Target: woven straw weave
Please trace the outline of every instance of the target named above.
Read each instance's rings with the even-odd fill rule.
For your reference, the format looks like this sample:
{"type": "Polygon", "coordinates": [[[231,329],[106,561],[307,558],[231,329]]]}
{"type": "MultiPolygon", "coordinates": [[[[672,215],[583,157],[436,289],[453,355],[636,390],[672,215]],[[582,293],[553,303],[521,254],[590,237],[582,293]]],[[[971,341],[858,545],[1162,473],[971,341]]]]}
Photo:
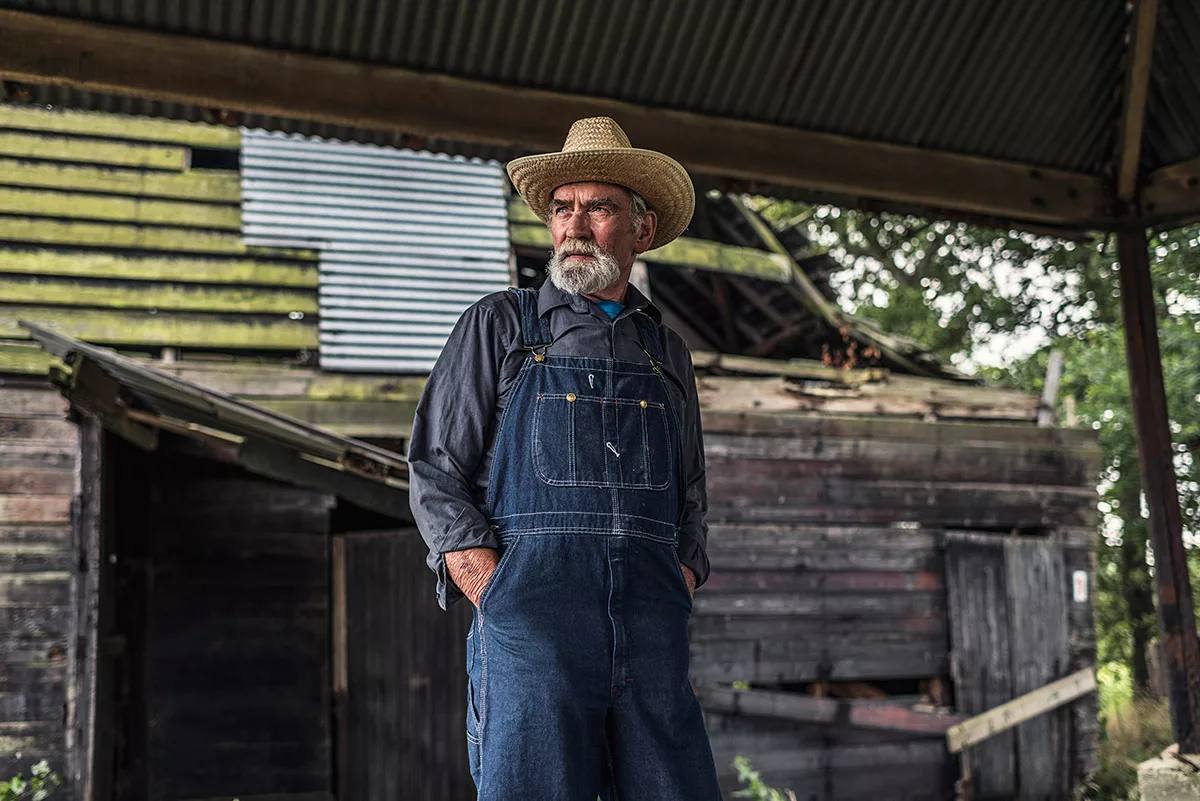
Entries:
{"type": "Polygon", "coordinates": [[[695,201],[694,190],[686,170],[675,160],[659,152],[632,147],[629,139],[616,121],[607,116],[579,119],[572,125],[561,152],[522,157],[509,162],[507,169],[514,186],[535,214],[545,221],[548,217],[551,194],[557,187],[567,183],[594,181],[620,185],[636,191],[658,215],[658,227],[650,249],[661,247],[679,236],[692,219],[695,201]]]}

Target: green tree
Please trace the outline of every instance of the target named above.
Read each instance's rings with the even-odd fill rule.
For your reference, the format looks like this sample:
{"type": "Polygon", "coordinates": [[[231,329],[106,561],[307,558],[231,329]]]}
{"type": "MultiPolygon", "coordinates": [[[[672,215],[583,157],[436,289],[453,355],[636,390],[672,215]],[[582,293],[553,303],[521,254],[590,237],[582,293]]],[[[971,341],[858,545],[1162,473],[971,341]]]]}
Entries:
{"type": "MultiPolygon", "coordinates": [[[[991,381],[1040,393],[1050,350],[1061,349],[1066,357],[1060,404],[1071,398],[1081,423],[1096,429],[1105,457],[1097,481],[1104,524],[1098,548],[1098,593],[1099,659],[1127,664],[1136,689],[1147,686],[1147,647],[1156,630],[1152,577],[1130,405],[1121,326],[1115,247],[1111,238],[1089,237],[1070,239],[902,215],[760,200],[755,205],[776,227],[801,226],[808,237],[842,264],[844,269],[832,282],[844,310],[920,342],[936,355],[960,366],[975,366],[991,381]]],[[[1187,536],[1191,539],[1200,531],[1200,318],[1200,226],[1153,235],[1151,260],[1178,477],[1187,536]]]]}

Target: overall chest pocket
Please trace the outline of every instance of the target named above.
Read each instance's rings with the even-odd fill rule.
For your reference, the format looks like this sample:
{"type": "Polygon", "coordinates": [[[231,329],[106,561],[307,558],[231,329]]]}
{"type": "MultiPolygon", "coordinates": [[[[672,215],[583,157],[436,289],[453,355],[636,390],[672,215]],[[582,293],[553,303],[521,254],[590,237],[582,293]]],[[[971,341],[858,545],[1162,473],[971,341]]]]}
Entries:
{"type": "Polygon", "coordinates": [[[620,398],[567,394],[539,394],[535,404],[534,418],[533,458],[536,474],[549,485],[661,490],[668,486],[671,479],[671,443],[667,412],[663,403],[647,399],[620,398]]]}

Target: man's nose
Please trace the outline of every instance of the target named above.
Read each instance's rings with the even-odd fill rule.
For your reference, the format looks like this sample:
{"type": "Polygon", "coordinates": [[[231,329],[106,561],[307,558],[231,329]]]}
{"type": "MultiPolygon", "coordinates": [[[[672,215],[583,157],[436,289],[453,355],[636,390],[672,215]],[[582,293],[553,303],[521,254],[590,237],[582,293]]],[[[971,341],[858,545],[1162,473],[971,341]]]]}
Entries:
{"type": "Polygon", "coordinates": [[[564,231],[566,237],[577,239],[591,239],[590,220],[586,210],[580,210],[570,214],[570,216],[564,231]]]}

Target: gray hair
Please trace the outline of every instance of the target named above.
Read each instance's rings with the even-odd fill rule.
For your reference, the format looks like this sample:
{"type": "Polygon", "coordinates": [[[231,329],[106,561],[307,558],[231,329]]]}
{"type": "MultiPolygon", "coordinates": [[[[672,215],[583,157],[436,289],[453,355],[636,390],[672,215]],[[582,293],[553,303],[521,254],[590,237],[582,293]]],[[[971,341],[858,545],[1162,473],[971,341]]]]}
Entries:
{"type": "Polygon", "coordinates": [[[646,202],[642,196],[631,189],[626,189],[630,199],[631,216],[633,220],[632,226],[635,237],[640,235],[642,229],[645,221],[645,216],[648,210],[646,202]]]}

